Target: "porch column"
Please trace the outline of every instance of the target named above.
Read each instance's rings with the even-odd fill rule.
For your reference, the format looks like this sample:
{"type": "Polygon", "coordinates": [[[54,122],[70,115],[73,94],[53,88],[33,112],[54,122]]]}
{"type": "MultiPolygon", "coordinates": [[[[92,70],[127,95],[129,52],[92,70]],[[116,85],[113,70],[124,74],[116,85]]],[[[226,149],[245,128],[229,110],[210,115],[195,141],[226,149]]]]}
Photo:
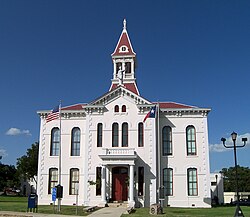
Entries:
{"type": "Polygon", "coordinates": [[[134,206],[134,165],[130,165],[129,176],[130,180],[129,178],[129,205],[134,206]]]}
{"type": "Polygon", "coordinates": [[[105,206],[106,202],[106,166],[104,165],[102,165],[102,171],[101,175],[102,179],[101,184],[101,192],[102,202],[105,206]]]}

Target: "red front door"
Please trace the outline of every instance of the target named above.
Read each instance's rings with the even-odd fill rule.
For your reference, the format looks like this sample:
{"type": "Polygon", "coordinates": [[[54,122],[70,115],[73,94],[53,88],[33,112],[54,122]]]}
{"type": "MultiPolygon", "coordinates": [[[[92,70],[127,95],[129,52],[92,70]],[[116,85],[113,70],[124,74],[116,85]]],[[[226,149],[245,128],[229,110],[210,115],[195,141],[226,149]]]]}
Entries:
{"type": "Polygon", "coordinates": [[[128,186],[126,182],[128,178],[128,169],[124,167],[117,167],[112,169],[112,190],[113,194],[112,196],[113,201],[127,201],[128,195],[128,186]]]}

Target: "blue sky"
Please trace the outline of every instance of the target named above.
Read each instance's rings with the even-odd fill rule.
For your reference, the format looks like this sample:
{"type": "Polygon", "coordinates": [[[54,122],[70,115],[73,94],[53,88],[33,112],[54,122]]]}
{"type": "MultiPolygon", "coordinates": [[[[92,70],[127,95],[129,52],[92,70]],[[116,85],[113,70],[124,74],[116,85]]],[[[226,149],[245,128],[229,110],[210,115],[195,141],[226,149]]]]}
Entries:
{"type": "MultiPolygon", "coordinates": [[[[27,149],[39,138],[39,118],[35,111],[53,108],[62,99],[64,105],[89,102],[106,92],[110,86],[112,75],[112,64],[111,57],[122,30],[123,18],[127,18],[127,29],[137,56],[138,67],[136,73],[138,87],[142,96],[153,101],[172,101],[202,107],[213,108],[208,118],[209,127],[210,159],[211,171],[218,171],[225,167],[233,166],[233,152],[223,148],[220,141],[221,137],[229,138],[232,131],[236,131],[240,136],[244,135],[250,139],[250,115],[249,111],[250,103],[249,97],[250,91],[250,1],[215,0],[191,1],[184,0],[140,1],[118,1],[112,0],[102,1],[94,0],[90,1],[40,0],[0,0],[0,71],[1,75],[0,84],[1,113],[0,130],[0,152],[3,156],[2,163],[15,165],[17,158],[25,154],[27,149]]],[[[238,163],[243,166],[250,166],[250,148],[249,142],[246,147],[238,151],[238,163]]]]}

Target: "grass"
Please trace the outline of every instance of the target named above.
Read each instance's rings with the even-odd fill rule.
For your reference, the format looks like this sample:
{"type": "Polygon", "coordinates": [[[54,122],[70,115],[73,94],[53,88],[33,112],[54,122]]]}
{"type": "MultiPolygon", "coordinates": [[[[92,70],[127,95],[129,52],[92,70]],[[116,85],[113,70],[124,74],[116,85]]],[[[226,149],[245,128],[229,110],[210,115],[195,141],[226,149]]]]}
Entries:
{"type": "MultiPolygon", "coordinates": [[[[175,217],[194,217],[192,216],[201,217],[230,217],[234,216],[235,211],[235,207],[230,206],[226,207],[225,207],[206,208],[208,209],[202,208],[174,208],[172,207],[164,208],[164,214],[156,216],[162,217],[160,216],[175,217]]],[[[28,201],[27,197],[4,196],[0,196],[0,211],[5,211],[26,212],[27,208],[28,201]]],[[[155,215],[149,215],[149,208],[139,208],[141,209],[136,209],[129,215],[121,215],[124,217],[151,217],[155,215]]],[[[62,206],[60,214],[67,215],[76,215],[76,206],[62,206]]],[[[38,205],[38,212],[40,213],[53,214],[54,212],[53,205],[38,205]]],[[[250,217],[250,206],[240,206],[243,212],[245,217],[250,217]]],[[[78,216],[85,216],[89,214],[83,211],[83,207],[79,205],[78,210],[78,216]]]]}
{"type": "MultiPolygon", "coordinates": [[[[224,207],[204,208],[174,208],[172,207],[164,208],[163,214],[156,216],[179,217],[194,217],[192,216],[201,217],[230,217],[234,216],[235,211],[235,207],[227,206],[229,207],[224,207]]],[[[149,208],[139,208],[141,209],[136,209],[129,215],[127,215],[123,214],[122,217],[128,217],[126,216],[133,217],[141,217],[141,216],[146,217],[150,217],[154,216],[149,214],[149,208]]],[[[241,208],[245,217],[250,217],[250,207],[242,206],[241,208]]]]}
{"type": "MultiPolygon", "coordinates": [[[[0,211],[4,211],[23,212],[27,212],[28,199],[27,197],[7,196],[0,196],[0,211]]],[[[57,213],[56,208],[57,210],[57,206],[55,206],[55,210],[53,205],[39,205],[38,208],[38,212],[41,213],[52,214],[57,213]]],[[[67,215],[76,215],[76,206],[66,206],[62,205],[60,214],[67,215]]],[[[77,213],[77,215],[81,216],[85,216],[89,214],[84,211],[83,210],[83,206],[78,206],[77,213]]]]}

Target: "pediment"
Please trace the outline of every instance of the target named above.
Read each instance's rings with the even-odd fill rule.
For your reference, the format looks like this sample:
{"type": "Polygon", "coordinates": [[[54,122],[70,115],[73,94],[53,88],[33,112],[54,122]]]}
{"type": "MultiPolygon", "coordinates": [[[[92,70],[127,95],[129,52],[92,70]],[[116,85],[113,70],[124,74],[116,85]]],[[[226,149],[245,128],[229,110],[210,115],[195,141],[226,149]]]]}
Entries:
{"type": "Polygon", "coordinates": [[[90,106],[104,106],[112,102],[121,97],[127,96],[125,97],[129,98],[129,100],[134,102],[137,105],[143,104],[141,105],[150,104],[148,105],[152,104],[151,102],[144,98],[138,95],[127,89],[123,86],[122,85],[106,93],[100,97],[88,104],[90,106]]]}

